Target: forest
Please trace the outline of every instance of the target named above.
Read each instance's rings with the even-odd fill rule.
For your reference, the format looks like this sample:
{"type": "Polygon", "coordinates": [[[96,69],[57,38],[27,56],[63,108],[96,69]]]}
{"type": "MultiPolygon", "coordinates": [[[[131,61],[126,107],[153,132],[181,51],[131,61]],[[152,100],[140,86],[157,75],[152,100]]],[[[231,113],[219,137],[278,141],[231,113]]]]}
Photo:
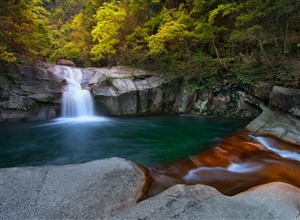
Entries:
{"type": "Polygon", "coordinates": [[[162,0],[61,0],[2,0],[0,4],[0,74],[2,78],[8,78],[7,69],[12,64],[22,64],[29,65],[37,60],[41,60],[53,63],[58,59],[63,58],[71,60],[80,67],[123,65],[133,67],[137,67],[159,72],[163,74],[186,76],[196,76],[208,81],[213,77],[218,79],[234,77],[241,83],[248,84],[254,81],[271,81],[280,85],[288,85],[293,86],[293,81],[300,81],[300,5],[298,0],[162,0]]]}

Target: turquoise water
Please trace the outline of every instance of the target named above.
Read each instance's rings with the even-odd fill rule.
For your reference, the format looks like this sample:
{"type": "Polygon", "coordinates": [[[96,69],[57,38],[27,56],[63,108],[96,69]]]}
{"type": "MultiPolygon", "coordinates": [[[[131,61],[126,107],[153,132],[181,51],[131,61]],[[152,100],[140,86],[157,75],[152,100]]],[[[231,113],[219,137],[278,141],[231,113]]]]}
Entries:
{"type": "Polygon", "coordinates": [[[21,122],[1,123],[0,146],[0,167],[42,166],[51,165],[78,164],[98,159],[113,157],[121,157],[146,166],[148,167],[192,156],[202,152],[215,144],[222,139],[248,124],[249,120],[219,118],[185,117],[171,116],[148,116],[146,117],[126,117],[114,118],[96,117],[90,120],[79,120],[73,121],[69,119],[58,119],[40,122],[21,122]]]}

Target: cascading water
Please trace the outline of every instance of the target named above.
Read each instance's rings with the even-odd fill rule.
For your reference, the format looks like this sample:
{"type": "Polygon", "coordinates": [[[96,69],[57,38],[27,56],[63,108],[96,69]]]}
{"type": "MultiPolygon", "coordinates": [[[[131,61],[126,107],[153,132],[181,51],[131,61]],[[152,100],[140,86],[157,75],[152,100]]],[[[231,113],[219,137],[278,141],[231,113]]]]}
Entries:
{"type": "Polygon", "coordinates": [[[73,118],[90,116],[94,116],[93,106],[93,102],[92,97],[89,91],[82,88],[80,83],[82,82],[82,73],[80,69],[72,69],[68,67],[65,67],[60,73],[59,75],[64,78],[65,78],[69,85],[65,86],[62,101],[62,117],[73,118]]]}

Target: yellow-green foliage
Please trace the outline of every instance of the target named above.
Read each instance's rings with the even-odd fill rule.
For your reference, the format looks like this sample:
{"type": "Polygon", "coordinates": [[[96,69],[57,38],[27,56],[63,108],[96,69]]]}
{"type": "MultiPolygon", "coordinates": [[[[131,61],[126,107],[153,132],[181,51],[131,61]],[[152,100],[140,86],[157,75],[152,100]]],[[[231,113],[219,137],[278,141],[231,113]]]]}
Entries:
{"type": "Polygon", "coordinates": [[[169,50],[174,50],[175,48],[181,49],[187,44],[183,43],[193,36],[193,32],[192,34],[188,29],[191,21],[192,24],[193,20],[186,15],[184,10],[180,10],[178,11],[172,11],[167,15],[165,19],[164,24],[160,25],[160,26],[156,34],[152,35],[147,38],[149,49],[149,55],[156,55],[165,52],[169,50]],[[178,48],[178,44],[180,47],[178,48]]]}
{"type": "Polygon", "coordinates": [[[59,58],[67,58],[82,66],[93,65],[114,65],[118,63],[128,65],[134,65],[164,72],[177,72],[181,74],[201,73],[206,75],[212,72],[222,75],[230,74],[237,76],[237,69],[245,70],[238,77],[247,79],[246,74],[253,68],[259,77],[261,73],[269,72],[268,79],[278,79],[274,74],[280,70],[281,75],[289,72],[294,61],[299,60],[300,48],[300,30],[299,26],[300,14],[300,5],[299,0],[249,0],[245,1],[229,0],[170,0],[166,1],[150,0],[121,0],[117,1],[93,0],[13,0],[11,1],[0,1],[0,62],[9,63],[17,61],[22,62],[33,60],[42,55],[54,62],[59,58]]]}
{"type": "Polygon", "coordinates": [[[114,1],[110,3],[104,3],[102,7],[99,8],[96,15],[96,19],[97,23],[91,33],[93,37],[95,44],[92,49],[91,52],[94,61],[100,60],[115,54],[117,51],[115,46],[119,43],[119,30],[121,29],[123,21],[125,20],[126,12],[124,9],[118,7],[118,4],[114,1]]]}

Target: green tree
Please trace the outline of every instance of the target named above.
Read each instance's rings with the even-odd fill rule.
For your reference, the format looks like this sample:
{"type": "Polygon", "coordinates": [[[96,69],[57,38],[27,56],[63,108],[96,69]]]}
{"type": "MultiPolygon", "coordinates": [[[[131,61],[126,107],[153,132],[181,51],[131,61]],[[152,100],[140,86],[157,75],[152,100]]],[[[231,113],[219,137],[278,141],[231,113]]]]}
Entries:
{"type": "Polygon", "coordinates": [[[157,55],[164,52],[171,51],[180,51],[184,49],[187,45],[189,40],[193,37],[193,33],[190,31],[190,27],[193,26],[194,22],[185,12],[182,6],[179,10],[170,10],[166,16],[164,22],[164,24],[160,25],[159,29],[158,29],[157,33],[152,35],[147,38],[148,44],[149,50],[150,48],[149,55],[157,55]]]}
{"type": "Polygon", "coordinates": [[[0,62],[9,63],[16,61],[21,62],[26,62],[34,60],[40,55],[47,56],[49,46],[51,41],[50,35],[49,34],[47,14],[46,10],[42,7],[44,3],[40,0],[34,0],[30,1],[22,0],[15,0],[11,1],[5,0],[1,1],[0,8],[0,62]]]}
{"type": "Polygon", "coordinates": [[[126,10],[117,6],[119,5],[114,1],[110,3],[104,3],[103,6],[98,9],[97,14],[95,18],[97,22],[97,24],[91,32],[95,43],[91,51],[92,59],[95,61],[99,61],[104,59],[109,58],[113,55],[116,54],[117,50],[116,45],[120,42],[120,38],[119,33],[126,16],[126,10]]]}
{"type": "Polygon", "coordinates": [[[234,3],[232,4],[220,4],[214,9],[209,12],[207,20],[205,22],[203,21],[197,22],[196,26],[195,31],[196,36],[201,40],[209,42],[212,44],[220,64],[224,69],[227,69],[226,63],[221,59],[217,45],[216,40],[223,40],[225,36],[229,34],[232,28],[233,22],[235,17],[235,13],[238,12],[240,7],[234,3]]]}

